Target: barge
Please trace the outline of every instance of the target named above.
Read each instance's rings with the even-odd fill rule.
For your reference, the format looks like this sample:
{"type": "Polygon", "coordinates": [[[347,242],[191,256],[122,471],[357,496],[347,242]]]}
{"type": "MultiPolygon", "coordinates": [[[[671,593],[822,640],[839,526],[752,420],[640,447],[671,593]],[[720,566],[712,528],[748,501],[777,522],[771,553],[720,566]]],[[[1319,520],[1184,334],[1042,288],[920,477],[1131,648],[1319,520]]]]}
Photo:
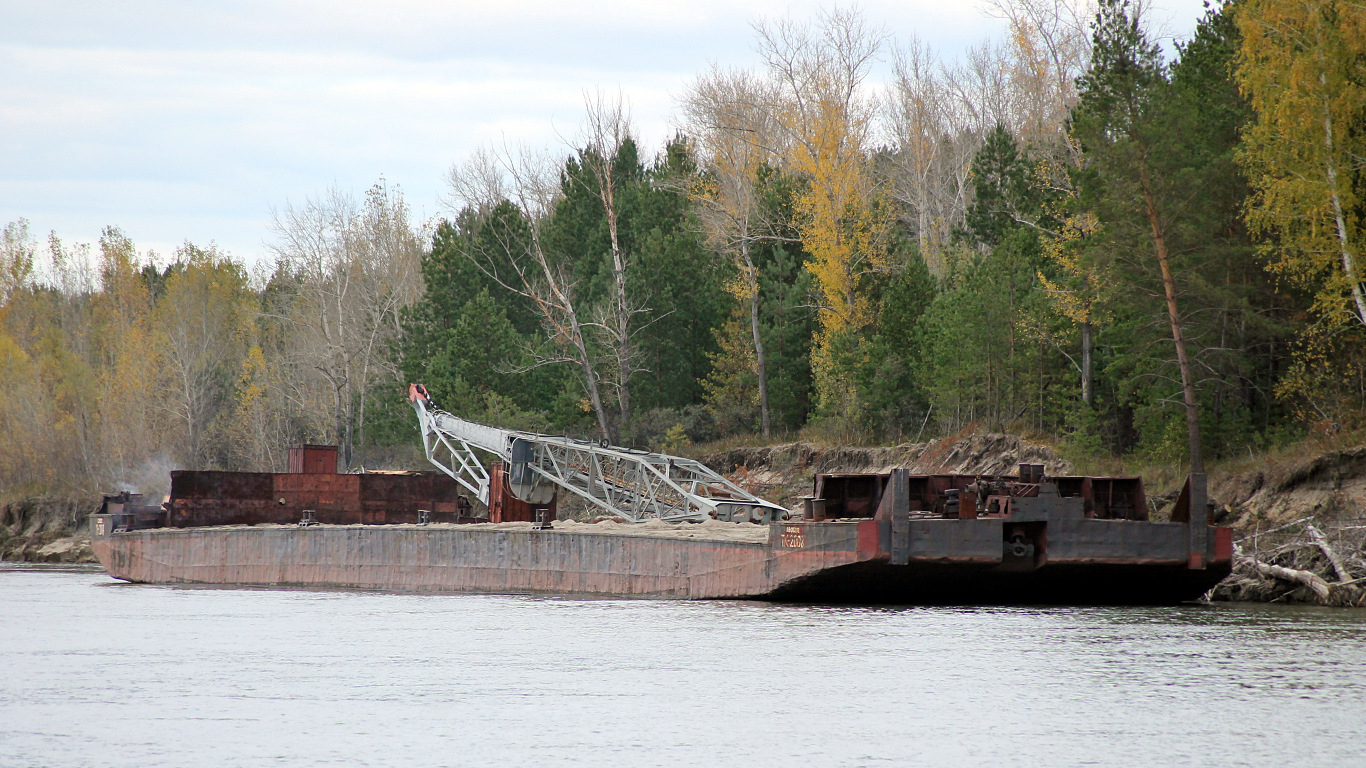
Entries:
{"type": "Polygon", "coordinates": [[[111,497],[91,520],[92,548],[112,577],[138,583],[375,590],[411,592],[522,593],[875,604],[1168,604],[1197,599],[1231,572],[1231,531],[1209,525],[1202,476],[1191,476],[1169,522],[1151,521],[1139,478],[1046,477],[1040,465],[1022,465],[1016,475],[914,475],[902,468],[882,473],[820,474],[798,510],[780,513],[776,504],[746,505],[734,497],[713,497],[712,514],[684,520],[600,518],[596,523],[555,520],[555,494],[526,491],[525,467],[495,462],[482,486],[486,515],[475,517],[455,478],[440,474],[338,474],[324,447],[301,445],[288,473],[174,472],[169,500],[158,508],[130,495],[111,497]]]}

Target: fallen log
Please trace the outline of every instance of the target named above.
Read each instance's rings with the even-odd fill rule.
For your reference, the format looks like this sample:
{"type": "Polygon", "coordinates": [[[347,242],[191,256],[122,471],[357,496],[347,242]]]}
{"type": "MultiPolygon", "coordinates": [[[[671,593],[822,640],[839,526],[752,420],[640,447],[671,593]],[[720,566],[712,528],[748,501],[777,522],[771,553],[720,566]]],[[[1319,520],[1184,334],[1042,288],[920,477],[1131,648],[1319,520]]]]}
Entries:
{"type": "Polygon", "coordinates": [[[1344,584],[1352,581],[1352,577],[1339,557],[1329,544],[1325,535],[1312,524],[1305,526],[1311,541],[1315,544],[1328,560],[1332,566],[1339,584],[1344,584]]]}
{"type": "Polygon", "coordinates": [[[1248,559],[1251,566],[1260,574],[1299,584],[1308,587],[1313,591],[1325,602],[1329,600],[1330,586],[1324,579],[1314,573],[1261,562],[1254,559],[1248,559]]]}

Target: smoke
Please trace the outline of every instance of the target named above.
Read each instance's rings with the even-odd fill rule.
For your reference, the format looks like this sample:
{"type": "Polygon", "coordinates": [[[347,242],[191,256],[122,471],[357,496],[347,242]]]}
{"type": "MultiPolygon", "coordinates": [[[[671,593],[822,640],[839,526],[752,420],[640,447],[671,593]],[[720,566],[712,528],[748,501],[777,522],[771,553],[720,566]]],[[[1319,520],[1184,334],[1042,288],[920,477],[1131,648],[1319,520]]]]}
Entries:
{"type": "Polygon", "coordinates": [[[170,493],[170,473],[180,467],[166,453],[160,453],[135,468],[127,468],[118,474],[119,478],[115,483],[119,490],[134,493],[142,493],[148,502],[158,503],[170,493]]]}

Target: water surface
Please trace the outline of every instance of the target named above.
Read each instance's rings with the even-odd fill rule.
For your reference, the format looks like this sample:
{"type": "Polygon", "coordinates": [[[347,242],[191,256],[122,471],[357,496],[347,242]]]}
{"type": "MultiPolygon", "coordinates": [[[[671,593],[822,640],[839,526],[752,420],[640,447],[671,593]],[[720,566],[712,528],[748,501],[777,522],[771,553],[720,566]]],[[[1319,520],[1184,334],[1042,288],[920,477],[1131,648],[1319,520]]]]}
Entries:
{"type": "Polygon", "coordinates": [[[744,603],[176,588],[122,584],[102,571],[0,568],[0,766],[666,766],[1249,765],[1365,766],[1366,749],[1366,612],[1256,605],[1187,606],[1168,608],[841,608],[744,603]]]}

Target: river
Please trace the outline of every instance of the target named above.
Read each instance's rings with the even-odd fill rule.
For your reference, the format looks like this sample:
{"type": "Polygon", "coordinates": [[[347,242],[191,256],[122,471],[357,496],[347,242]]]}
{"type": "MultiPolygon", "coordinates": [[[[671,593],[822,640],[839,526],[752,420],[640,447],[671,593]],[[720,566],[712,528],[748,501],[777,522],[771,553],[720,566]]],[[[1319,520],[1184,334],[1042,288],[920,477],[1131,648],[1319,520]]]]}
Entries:
{"type": "Polygon", "coordinates": [[[1366,612],[1247,604],[1158,608],[846,608],[723,602],[395,594],[159,587],[119,583],[98,570],[0,566],[0,766],[702,766],[1196,766],[1366,766],[1366,612]]]}

